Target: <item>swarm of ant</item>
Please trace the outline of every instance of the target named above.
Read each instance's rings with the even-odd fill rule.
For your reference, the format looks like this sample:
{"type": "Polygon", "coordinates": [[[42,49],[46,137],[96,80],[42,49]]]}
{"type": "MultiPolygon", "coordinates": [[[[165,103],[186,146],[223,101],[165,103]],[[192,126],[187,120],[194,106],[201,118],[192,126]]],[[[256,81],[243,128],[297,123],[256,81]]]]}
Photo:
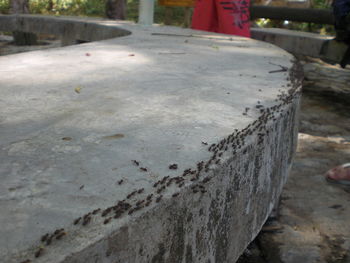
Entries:
{"type": "MultiPolygon", "coordinates": [[[[262,144],[269,132],[267,128],[267,122],[277,120],[276,114],[282,117],[290,115],[290,111],[282,109],[284,106],[292,103],[295,97],[300,95],[300,78],[296,69],[291,71],[290,80],[294,86],[287,93],[283,92],[277,96],[277,100],[281,103],[268,108],[261,105],[259,100],[255,107],[260,113],[259,118],[240,131],[235,128],[234,132],[227,137],[216,143],[211,144],[208,148],[209,152],[213,153],[210,159],[207,162],[201,161],[196,164],[196,169],[189,168],[184,170],[181,175],[173,177],[165,176],[153,184],[154,192],[149,194],[143,199],[139,199],[135,201],[126,201],[144,193],[144,188],[134,190],[127,195],[125,199],[117,202],[116,204],[104,209],[98,208],[74,220],[73,225],[80,225],[84,227],[90,224],[93,217],[100,213],[101,217],[105,218],[102,223],[105,225],[110,223],[113,219],[117,219],[126,214],[130,215],[148,206],[152,203],[154,198],[155,203],[160,203],[163,197],[161,193],[165,192],[168,187],[174,184],[179,188],[183,187],[187,183],[192,182],[191,190],[194,194],[199,193],[204,194],[208,192],[205,186],[213,177],[209,173],[213,165],[219,165],[224,152],[230,151],[233,156],[246,145],[246,137],[257,133],[257,145],[262,144]],[[202,180],[196,183],[202,176],[206,176],[202,180]]],[[[52,242],[60,240],[68,234],[63,228],[55,230],[53,233],[47,233],[41,237],[41,246],[34,252],[34,257],[37,258],[43,255],[45,251],[45,247],[50,246],[52,242]]],[[[147,167],[140,167],[140,161],[132,160],[131,162],[143,172],[148,172],[147,167]]],[[[178,170],[178,164],[171,164],[168,168],[172,170],[178,170]]],[[[178,197],[181,192],[176,192],[171,195],[172,199],[178,197]]],[[[251,108],[246,107],[244,113],[245,116],[251,108]]],[[[30,258],[20,263],[31,263],[30,258]]],[[[119,180],[118,185],[122,184],[125,180],[119,180]]],[[[208,142],[201,142],[201,144],[207,146],[208,142]]]]}

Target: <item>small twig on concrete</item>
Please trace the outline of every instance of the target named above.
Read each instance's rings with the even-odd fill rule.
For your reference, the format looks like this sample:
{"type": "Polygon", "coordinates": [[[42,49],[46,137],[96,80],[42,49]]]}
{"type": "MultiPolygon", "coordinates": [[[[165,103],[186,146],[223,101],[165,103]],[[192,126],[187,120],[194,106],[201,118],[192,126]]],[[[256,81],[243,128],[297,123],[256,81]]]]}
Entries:
{"type": "Polygon", "coordinates": [[[174,55],[187,54],[184,52],[160,52],[157,54],[164,55],[168,55],[169,54],[174,55]]]}
{"type": "Polygon", "coordinates": [[[269,64],[277,66],[278,66],[282,69],[277,70],[269,71],[269,73],[286,72],[288,71],[288,67],[283,66],[278,64],[276,64],[269,62],[269,64]]]}

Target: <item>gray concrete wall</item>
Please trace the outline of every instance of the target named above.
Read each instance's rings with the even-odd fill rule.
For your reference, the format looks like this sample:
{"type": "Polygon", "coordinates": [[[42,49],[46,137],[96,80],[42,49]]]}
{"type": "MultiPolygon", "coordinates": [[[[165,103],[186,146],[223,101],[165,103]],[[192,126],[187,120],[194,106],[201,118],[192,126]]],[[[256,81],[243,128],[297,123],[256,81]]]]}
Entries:
{"type": "Polygon", "coordinates": [[[66,17],[62,19],[58,17],[48,16],[18,15],[0,15],[0,31],[17,31],[30,32],[38,34],[52,34],[62,38],[62,46],[77,44],[77,41],[84,41],[88,42],[101,40],[128,35],[130,32],[115,25],[107,20],[99,20],[105,24],[96,23],[96,20],[89,19],[79,20],[75,19],[72,17],[66,17]]]}
{"type": "Polygon", "coordinates": [[[330,41],[335,37],[313,33],[289,30],[285,29],[275,28],[251,28],[252,38],[263,41],[271,43],[293,54],[307,56],[324,59],[329,61],[333,63],[339,63],[341,60],[347,49],[347,44],[335,41],[330,41]]]}
{"type": "MultiPolygon", "coordinates": [[[[132,34],[118,38],[61,48],[7,56],[0,58],[0,90],[2,95],[0,106],[0,209],[7,212],[0,215],[0,256],[6,262],[21,262],[27,259],[36,262],[235,262],[248,244],[258,233],[276,201],[287,178],[296,145],[298,111],[302,76],[300,68],[291,55],[275,46],[249,39],[176,28],[156,26],[142,27],[129,23],[87,20],[100,26],[115,27],[132,34]],[[119,216],[120,208],[114,205],[123,200],[130,205],[119,216]],[[53,237],[50,243],[41,239],[46,233],[53,237]],[[74,220],[85,215],[91,220],[81,220],[76,225],[74,220]],[[63,234],[58,239],[55,230],[61,229],[63,234]],[[177,169],[168,168],[176,162],[177,169]],[[107,216],[102,216],[103,211],[110,211],[107,216]],[[140,162],[139,167],[132,160],[140,162]]],[[[76,19],[80,24],[85,19],[76,19]]]]}

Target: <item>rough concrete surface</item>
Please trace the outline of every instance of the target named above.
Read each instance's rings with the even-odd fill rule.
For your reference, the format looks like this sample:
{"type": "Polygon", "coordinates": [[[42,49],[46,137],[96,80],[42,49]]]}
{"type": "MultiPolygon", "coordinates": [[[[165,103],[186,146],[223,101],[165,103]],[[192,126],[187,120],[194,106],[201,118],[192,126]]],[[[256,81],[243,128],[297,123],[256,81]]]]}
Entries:
{"type": "Polygon", "coordinates": [[[298,108],[301,82],[300,70],[290,54],[269,44],[247,39],[167,27],[141,27],[126,23],[113,23],[118,27],[132,33],[124,37],[75,46],[0,57],[0,143],[0,202],[1,208],[0,255],[4,262],[20,262],[27,259],[39,262],[234,262],[259,231],[276,201],[287,178],[296,144],[298,108]]]}
{"type": "Polygon", "coordinates": [[[272,43],[295,55],[301,55],[313,57],[318,58],[326,59],[335,63],[340,62],[347,49],[347,44],[335,41],[330,41],[335,38],[332,36],[322,35],[314,33],[304,32],[292,30],[276,28],[252,28],[252,38],[272,43]]]}

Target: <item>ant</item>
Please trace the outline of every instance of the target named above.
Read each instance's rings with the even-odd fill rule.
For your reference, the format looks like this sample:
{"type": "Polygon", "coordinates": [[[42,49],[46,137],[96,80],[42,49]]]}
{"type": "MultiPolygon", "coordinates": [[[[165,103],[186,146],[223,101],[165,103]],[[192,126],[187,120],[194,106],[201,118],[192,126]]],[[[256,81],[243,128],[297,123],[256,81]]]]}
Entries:
{"type": "Polygon", "coordinates": [[[35,256],[37,259],[40,255],[41,257],[42,252],[43,254],[44,248],[40,247],[42,248],[40,248],[36,251],[35,256]]]}
{"type": "Polygon", "coordinates": [[[169,169],[175,170],[179,167],[178,166],[177,164],[171,164],[173,165],[169,165],[169,169]]]}
{"type": "Polygon", "coordinates": [[[46,244],[47,246],[51,244],[53,236],[49,236],[47,240],[46,239],[46,244]]]}
{"type": "Polygon", "coordinates": [[[141,200],[137,202],[136,205],[138,208],[143,202],[144,204],[145,200],[141,200]]]}
{"type": "Polygon", "coordinates": [[[46,234],[41,237],[41,241],[44,242],[46,241],[49,236],[48,232],[47,234],[46,234]]]}
{"type": "Polygon", "coordinates": [[[133,195],[137,193],[137,190],[134,191],[127,195],[127,199],[130,199],[133,195]]]}
{"type": "Polygon", "coordinates": [[[57,240],[59,240],[64,236],[66,235],[66,232],[63,232],[59,233],[56,237],[57,240]]]}
{"type": "Polygon", "coordinates": [[[97,209],[96,209],[91,213],[94,215],[98,213],[101,209],[99,208],[97,209]]]}
{"type": "Polygon", "coordinates": [[[105,219],[103,223],[103,224],[107,224],[111,221],[112,217],[108,217],[110,218],[105,219]]]}
{"type": "Polygon", "coordinates": [[[86,226],[89,222],[90,224],[91,219],[90,215],[89,217],[88,215],[85,219],[84,217],[84,221],[82,223],[83,226],[86,226]]]}

